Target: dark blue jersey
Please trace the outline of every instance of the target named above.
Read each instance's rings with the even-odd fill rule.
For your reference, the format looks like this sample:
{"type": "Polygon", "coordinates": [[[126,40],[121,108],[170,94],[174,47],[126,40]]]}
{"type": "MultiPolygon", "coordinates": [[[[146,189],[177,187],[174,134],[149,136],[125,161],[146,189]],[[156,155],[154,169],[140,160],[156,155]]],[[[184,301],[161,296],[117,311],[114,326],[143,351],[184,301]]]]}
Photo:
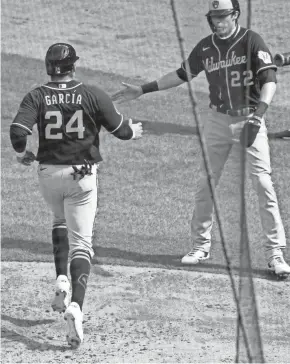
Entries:
{"type": "MultiPolygon", "coordinates": [[[[74,80],[69,82],[50,82],[31,91],[25,96],[21,104],[18,112],[12,124],[15,128],[17,126],[31,133],[34,124],[37,124],[39,139],[39,147],[37,156],[37,160],[41,163],[62,164],[82,164],[85,159],[94,162],[98,162],[102,160],[99,151],[99,132],[102,125],[111,133],[119,132],[125,123],[122,116],[115,108],[109,96],[99,88],[87,86],[80,82],[74,80]]],[[[117,136],[123,139],[130,139],[133,134],[127,122],[127,127],[122,136],[117,136]]]]}
{"type": "MultiPolygon", "coordinates": [[[[213,105],[222,107],[226,109],[235,109],[249,105],[254,106],[258,103],[260,96],[259,74],[263,71],[269,69],[278,69],[273,62],[273,58],[268,48],[260,35],[251,30],[237,26],[235,33],[227,39],[220,39],[215,33],[201,40],[189,55],[188,62],[192,77],[197,76],[200,72],[205,71],[209,85],[210,97],[210,101],[213,105]],[[249,88],[249,100],[246,100],[246,95],[247,85],[249,88]]],[[[186,69],[183,62],[179,74],[182,79],[186,79],[186,74],[181,72],[186,69]]]]}

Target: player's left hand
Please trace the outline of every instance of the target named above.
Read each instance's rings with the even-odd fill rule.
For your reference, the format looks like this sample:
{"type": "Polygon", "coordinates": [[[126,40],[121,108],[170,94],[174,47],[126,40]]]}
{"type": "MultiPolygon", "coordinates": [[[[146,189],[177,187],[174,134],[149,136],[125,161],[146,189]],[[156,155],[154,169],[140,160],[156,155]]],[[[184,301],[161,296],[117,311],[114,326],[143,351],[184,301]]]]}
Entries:
{"type": "Polygon", "coordinates": [[[36,158],[33,152],[29,151],[25,151],[25,153],[20,153],[16,154],[16,156],[17,162],[26,166],[30,166],[35,160],[36,158]]]}
{"type": "Polygon", "coordinates": [[[247,148],[251,146],[254,142],[261,126],[262,120],[263,119],[257,116],[253,115],[249,117],[249,118],[245,124],[241,132],[240,137],[240,143],[247,148]]]}

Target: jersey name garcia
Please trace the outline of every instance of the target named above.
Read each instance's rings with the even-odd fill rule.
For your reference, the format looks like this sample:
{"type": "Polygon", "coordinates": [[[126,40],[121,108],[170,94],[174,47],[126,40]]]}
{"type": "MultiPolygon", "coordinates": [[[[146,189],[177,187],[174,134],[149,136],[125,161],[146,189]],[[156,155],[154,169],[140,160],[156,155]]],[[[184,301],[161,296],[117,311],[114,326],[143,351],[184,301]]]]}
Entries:
{"type": "Polygon", "coordinates": [[[36,160],[41,163],[60,164],[83,164],[85,159],[94,162],[98,162],[102,160],[99,150],[99,131],[103,125],[110,133],[119,128],[123,121],[123,116],[114,107],[108,95],[98,88],[85,85],[75,80],[66,83],[56,82],[50,82],[31,91],[24,97],[13,123],[31,133],[33,125],[37,124],[39,139],[39,146],[36,160]]]}
{"type": "MultiPolygon", "coordinates": [[[[202,39],[192,51],[188,59],[188,64],[193,77],[197,76],[200,72],[205,71],[209,85],[210,97],[210,102],[216,106],[222,106],[226,109],[235,109],[249,105],[256,105],[260,97],[260,90],[258,76],[261,71],[271,68],[276,70],[277,68],[273,62],[273,58],[268,48],[261,37],[261,36],[251,30],[238,26],[234,34],[229,39],[220,39],[214,34],[202,39]],[[249,100],[246,100],[247,88],[249,88],[249,100]]],[[[185,63],[180,66],[185,70],[185,63]]]]}

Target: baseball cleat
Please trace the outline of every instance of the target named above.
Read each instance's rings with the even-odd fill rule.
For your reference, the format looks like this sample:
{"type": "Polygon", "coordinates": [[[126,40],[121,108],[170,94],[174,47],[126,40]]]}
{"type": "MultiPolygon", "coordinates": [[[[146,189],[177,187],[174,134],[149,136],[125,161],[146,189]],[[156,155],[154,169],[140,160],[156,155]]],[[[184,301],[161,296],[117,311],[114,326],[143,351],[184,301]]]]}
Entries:
{"type": "Polygon", "coordinates": [[[181,263],[184,264],[190,264],[195,265],[204,260],[209,259],[210,255],[210,253],[209,252],[205,252],[197,249],[191,251],[182,258],[181,263]]]}
{"type": "Polygon", "coordinates": [[[73,349],[77,349],[83,341],[83,330],[82,326],[83,318],[83,314],[79,306],[76,302],[72,302],[68,307],[65,312],[64,317],[67,323],[67,328],[68,332],[66,338],[68,343],[71,347],[73,349]]]}
{"type": "Polygon", "coordinates": [[[69,296],[70,284],[68,278],[64,275],[59,275],[56,282],[56,289],[55,296],[51,305],[53,310],[56,311],[60,313],[65,312],[66,308],[68,307],[69,301],[69,296]]]}
{"type": "Polygon", "coordinates": [[[271,272],[277,276],[281,278],[287,278],[290,274],[290,266],[287,264],[282,256],[277,256],[272,259],[270,263],[268,263],[268,267],[270,271],[271,272]]]}

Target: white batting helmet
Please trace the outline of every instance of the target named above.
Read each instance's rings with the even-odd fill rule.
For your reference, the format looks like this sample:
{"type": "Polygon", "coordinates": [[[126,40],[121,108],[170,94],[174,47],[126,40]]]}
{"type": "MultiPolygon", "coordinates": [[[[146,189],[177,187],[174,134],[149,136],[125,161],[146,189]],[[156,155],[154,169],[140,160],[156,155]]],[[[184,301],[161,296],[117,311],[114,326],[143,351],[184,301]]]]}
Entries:
{"type": "Polygon", "coordinates": [[[230,14],[236,11],[240,13],[240,6],[238,0],[209,0],[209,12],[205,15],[208,16],[225,16],[230,14]]]}

